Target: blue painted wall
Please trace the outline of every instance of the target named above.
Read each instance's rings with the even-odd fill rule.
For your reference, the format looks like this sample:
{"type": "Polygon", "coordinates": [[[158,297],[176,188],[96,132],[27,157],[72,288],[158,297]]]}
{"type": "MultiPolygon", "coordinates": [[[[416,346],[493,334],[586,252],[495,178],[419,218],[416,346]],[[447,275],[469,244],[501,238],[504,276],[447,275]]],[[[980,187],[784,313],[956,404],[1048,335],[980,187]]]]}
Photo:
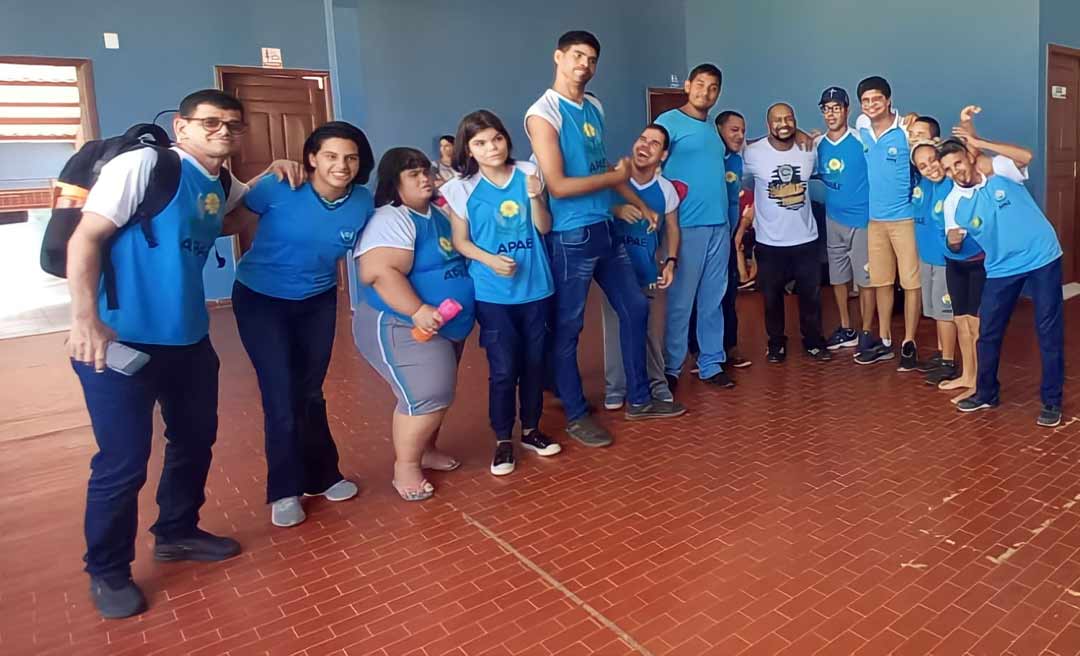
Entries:
{"type": "MultiPolygon", "coordinates": [[[[945,126],[953,125],[963,104],[976,103],[985,108],[978,121],[984,135],[1035,147],[1040,141],[1039,110],[1039,0],[1014,0],[1010,2],[917,0],[874,2],[862,0],[821,0],[806,3],[793,0],[762,0],[742,3],[686,0],[687,66],[712,60],[725,71],[725,84],[718,108],[735,108],[747,115],[750,135],[765,134],[764,114],[768,104],[782,99],[793,104],[802,128],[824,127],[816,104],[824,87],[834,84],[846,87],[853,97],[858,80],[873,74],[885,75],[893,87],[895,105],[902,111],[934,115],[945,126]],[[937,38],[951,25],[972,44],[969,56],[937,46],[937,38]]],[[[1043,188],[1041,165],[1033,173],[1030,189],[1041,199],[1043,188]]],[[[1080,3],[1075,0],[1043,0],[1043,4],[1068,5],[1075,14],[1080,3]]],[[[1070,30],[1080,25],[1074,18],[1070,30]]]]}
{"type": "Polygon", "coordinates": [[[322,3],[317,0],[288,1],[284,0],[185,0],[181,2],[114,0],[106,4],[65,0],[35,0],[4,11],[0,26],[0,54],[91,58],[93,65],[101,131],[106,135],[118,133],[133,123],[149,120],[160,110],[176,107],[180,99],[192,90],[214,86],[214,65],[260,65],[260,47],[281,47],[286,67],[327,69],[326,29],[322,3]],[[120,50],[105,50],[102,33],[107,31],[119,33],[120,50]]]}
{"type": "Polygon", "coordinates": [[[547,0],[537,3],[474,0],[466,13],[455,3],[427,0],[384,2],[369,0],[335,0],[334,13],[341,89],[350,88],[350,98],[342,98],[346,118],[354,118],[366,130],[377,155],[395,145],[413,145],[433,154],[436,136],[454,132],[462,115],[483,107],[498,113],[510,131],[518,158],[528,157],[530,150],[523,128],[523,116],[529,105],[552,83],[553,69],[552,55],[558,36],[571,28],[593,31],[603,44],[597,76],[589,88],[602,99],[608,112],[609,157],[627,151],[645,121],[645,87],[665,85],[671,73],[681,71],[686,62],[683,1],[659,3],[647,0],[595,0],[586,4],[571,0],[547,0]],[[344,35],[355,27],[356,38],[344,35]],[[357,61],[356,70],[345,70],[357,61]]]}
{"type": "MultiPolygon", "coordinates": [[[[1080,0],[1040,0],[1039,25],[1039,43],[1038,60],[1039,64],[1038,89],[1038,106],[1037,123],[1038,141],[1037,156],[1040,174],[1044,171],[1043,164],[1046,154],[1046,108],[1048,89],[1046,77],[1049,44],[1056,44],[1080,49],[1080,0]]],[[[1041,176],[1038,190],[1039,198],[1043,198],[1045,194],[1044,184],[1041,176]]]]}
{"type": "Polygon", "coordinates": [[[73,144],[40,142],[27,142],[25,143],[0,143],[0,188],[15,188],[39,186],[48,179],[55,178],[74,152],[73,144]]]}

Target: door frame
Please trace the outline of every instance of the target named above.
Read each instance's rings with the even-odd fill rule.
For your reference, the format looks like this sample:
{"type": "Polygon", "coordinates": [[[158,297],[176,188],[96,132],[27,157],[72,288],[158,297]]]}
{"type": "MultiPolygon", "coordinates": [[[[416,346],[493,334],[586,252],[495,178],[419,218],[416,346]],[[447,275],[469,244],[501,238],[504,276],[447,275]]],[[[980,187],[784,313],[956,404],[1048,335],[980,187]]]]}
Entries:
{"type": "Polygon", "coordinates": [[[255,75],[268,75],[298,79],[305,79],[318,78],[322,80],[328,120],[334,120],[334,111],[331,85],[330,72],[326,70],[290,68],[269,68],[254,66],[215,65],[215,84],[217,89],[224,89],[224,77],[230,74],[255,75]]]}
{"type": "MultiPolygon", "coordinates": [[[[1049,120],[1051,99],[1050,92],[1049,77],[1051,60],[1054,55],[1058,55],[1071,58],[1080,61],[1080,49],[1049,43],[1046,50],[1042,93],[1044,101],[1043,150],[1042,155],[1045,169],[1043,183],[1044,199],[1049,199],[1049,178],[1050,124],[1049,120]]],[[[1073,245],[1074,253],[1069,254],[1074,262],[1080,263],[1080,179],[1073,175],[1076,181],[1074,205],[1073,230],[1074,234],[1073,245]]],[[[1078,266],[1073,278],[1080,278],[1080,266],[1078,266]]],[[[1063,283],[1074,282],[1071,280],[1063,280],[1063,283]]],[[[1078,128],[1078,139],[1080,139],[1080,128],[1078,128]]],[[[1080,96],[1080,90],[1076,91],[1080,96]]]]}

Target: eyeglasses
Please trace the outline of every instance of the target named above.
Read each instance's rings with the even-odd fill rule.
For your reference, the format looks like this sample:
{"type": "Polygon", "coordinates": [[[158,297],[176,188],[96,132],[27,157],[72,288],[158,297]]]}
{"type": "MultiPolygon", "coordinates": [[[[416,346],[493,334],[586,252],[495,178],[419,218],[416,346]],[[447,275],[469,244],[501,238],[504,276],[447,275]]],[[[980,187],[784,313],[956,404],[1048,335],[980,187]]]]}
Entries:
{"type": "Polygon", "coordinates": [[[825,105],[820,108],[823,114],[842,114],[844,107],[837,105],[825,105]]]}
{"type": "Polygon", "coordinates": [[[205,131],[212,134],[220,131],[223,126],[228,128],[229,134],[241,135],[245,133],[247,129],[247,125],[242,121],[225,121],[220,118],[216,117],[196,118],[198,117],[181,117],[186,120],[199,122],[205,131]]]}

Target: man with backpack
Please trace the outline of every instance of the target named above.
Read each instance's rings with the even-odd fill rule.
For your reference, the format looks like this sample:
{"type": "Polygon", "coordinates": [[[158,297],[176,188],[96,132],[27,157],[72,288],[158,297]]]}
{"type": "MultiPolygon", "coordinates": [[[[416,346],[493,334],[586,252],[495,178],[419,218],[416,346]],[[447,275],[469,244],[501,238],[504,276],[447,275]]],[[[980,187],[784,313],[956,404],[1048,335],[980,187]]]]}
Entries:
{"type": "MultiPolygon", "coordinates": [[[[173,124],[177,145],[171,149],[135,146],[107,161],[88,194],[79,222],[68,243],[66,269],[72,300],[72,322],[68,351],[84,392],[99,452],[92,458],[85,519],[86,569],[91,578],[91,597],[104,618],[122,618],[144,612],[147,602],[130,576],[138,522],[138,493],[145,481],[152,440],[154,404],[160,403],[166,436],[164,464],[157,494],[160,516],[150,530],[156,537],[153,557],[158,560],[218,561],[238,555],[242,547],[235,540],[210,534],[197,527],[217,429],[218,358],[208,338],[209,320],[205,305],[202,269],[216,238],[221,234],[224,215],[237,206],[248,188],[221,166],[236,149],[245,127],[243,107],[237,99],[218,90],[202,90],[185,97],[173,124]],[[162,187],[173,193],[148,217],[143,203],[162,197],[162,187]]],[[[273,164],[280,176],[294,168],[287,163],[273,164]]]]}

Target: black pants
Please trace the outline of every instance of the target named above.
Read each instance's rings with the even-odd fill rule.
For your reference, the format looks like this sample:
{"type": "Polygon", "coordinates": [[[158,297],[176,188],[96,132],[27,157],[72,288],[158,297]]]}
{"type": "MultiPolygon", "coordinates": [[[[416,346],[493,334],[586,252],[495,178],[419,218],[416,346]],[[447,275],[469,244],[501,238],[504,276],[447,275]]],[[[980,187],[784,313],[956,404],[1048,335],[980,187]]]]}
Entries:
{"type": "Polygon", "coordinates": [[[817,242],[782,247],[766,245],[759,242],[756,248],[758,267],[757,285],[764,299],[766,328],[770,347],[785,346],[787,339],[785,333],[785,284],[794,278],[799,307],[801,333],[804,347],[808,349],[824,347],[821,314],[821,269],[817,242]]]}
{"type": "Polygon", "coordinates": [[[721,302],[724,320],[724,349],[729,355],[737,345],[738,333],[738,320],[736,312],[736,302],[740,282],[737,261],[738,252],[733,238],[729,260],[728,286],[721,302]]]}
{"type": "Polygon", "coordinates": [[[344,478],[338,468],[338,453],[329,428],[322,387],[330,361],[336,326],[337,288],[300,301],[277,298],[258,293],[238,282],[234,286],[232,300],[241,339],[255,368],[261,393],[265,424],[265,449],[268,469],[267,482],[267,502],[271,503],[283,498],[320,493],[344,478]]]}
{"type": "Polygon", "coordinates": [[[523,430],[538,429],[542,411],[545,345],[547,336],[550,299],[546,299],[515,305],[498,304],[476,301],[476,315],[480,328],[479,344],[485,349],[489,365],[489,416],[492,428],[498,440],[509,440],[520,409],[521,426],[523,430]]]}

